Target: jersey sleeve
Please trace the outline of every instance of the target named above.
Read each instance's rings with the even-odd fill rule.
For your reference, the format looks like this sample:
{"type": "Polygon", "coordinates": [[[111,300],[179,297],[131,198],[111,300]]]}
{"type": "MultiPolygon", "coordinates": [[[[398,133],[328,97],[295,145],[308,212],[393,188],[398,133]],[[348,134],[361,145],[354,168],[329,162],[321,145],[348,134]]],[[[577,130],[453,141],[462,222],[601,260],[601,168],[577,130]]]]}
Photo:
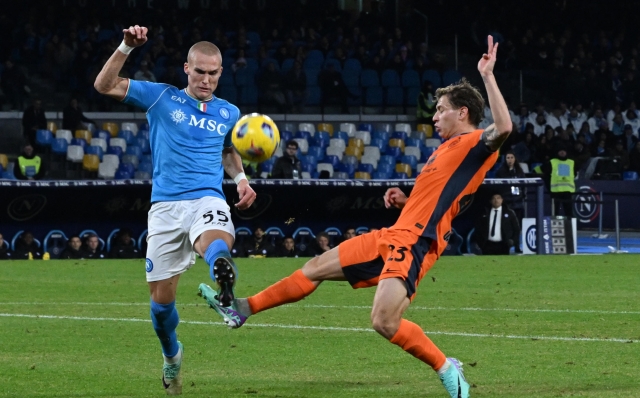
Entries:
{"type": "Polygon", "coordinates": [[[128,104],[136,106],[146,111],[159,100],[160,97],[170,86],[166,84],[162,84],[144,81],[140,81],[129,79],[129,85],[126,96],[122,102],[128,104]]]}
{"type": "Polygon", "coordinates": [[[235,114],[231,120],[233,122],[231,126],[228,130],[226,136],[225,134],[224,144],[223,144],[225,148],[228,148],[232,146],[232,142],[231,140],[233,128],[234,128],[240,116],[240,112],[238,108],[234,106],[235,110],[235,114]]]}

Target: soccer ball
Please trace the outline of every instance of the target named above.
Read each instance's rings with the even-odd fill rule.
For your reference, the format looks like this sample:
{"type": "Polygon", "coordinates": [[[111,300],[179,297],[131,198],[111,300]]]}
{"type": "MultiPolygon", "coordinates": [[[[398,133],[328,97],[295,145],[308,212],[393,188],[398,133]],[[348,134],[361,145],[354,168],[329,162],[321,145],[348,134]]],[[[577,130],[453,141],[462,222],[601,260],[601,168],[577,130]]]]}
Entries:
{"type": "Polygon", "coordinates": [[[262,162],[271,158],[280,142],[280,136],[278,128],[271,118],[266,115],[255,113],[244,116],[238,120],[232,131],[231,139],[234,147],[243,159],[253,162],[262,162]]]}

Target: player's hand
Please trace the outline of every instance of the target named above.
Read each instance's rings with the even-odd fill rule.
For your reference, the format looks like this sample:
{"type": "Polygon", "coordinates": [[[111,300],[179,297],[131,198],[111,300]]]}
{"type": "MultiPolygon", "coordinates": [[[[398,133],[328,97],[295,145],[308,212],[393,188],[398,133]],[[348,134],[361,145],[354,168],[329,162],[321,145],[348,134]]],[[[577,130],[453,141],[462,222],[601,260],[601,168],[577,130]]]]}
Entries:
{"type": "Polygon", "coordinates": [[[249,184],[248,180],[242,179],[237,187],[237,191],[239,195],[239,202],[234,205],[240,210],[244,210],[248,208],[252,205],[256,198],[256,194],[249,184]]]}
{"type": "Polygon", "coordinates": [[[131,47],[138,47],[143,45],[147,40],[147,36],[148,28],[135,25],[136,26],[131,26],[127,29],[123,29],[124,36],[124,40],[125,44],[131,47]]]}
{"type": "Polygon", "coordinates": [[[389,189],[385,192],[384,199],[385,207],[388,208],[392,207],[392,206],[397,208],[402,209],[406,203],[407,197],[399,188],[395,187],[389,189]]]}
{"type": "Polygon", "coordinates": [[[490,34],[488,37],[488,48],[487,53],[484,54],[478,63],[478,70],[482,76],[487,76],[493,74],[493,70],[495,65],[497,53],[498,43],[494,45],[493,38],[490,34]]]}

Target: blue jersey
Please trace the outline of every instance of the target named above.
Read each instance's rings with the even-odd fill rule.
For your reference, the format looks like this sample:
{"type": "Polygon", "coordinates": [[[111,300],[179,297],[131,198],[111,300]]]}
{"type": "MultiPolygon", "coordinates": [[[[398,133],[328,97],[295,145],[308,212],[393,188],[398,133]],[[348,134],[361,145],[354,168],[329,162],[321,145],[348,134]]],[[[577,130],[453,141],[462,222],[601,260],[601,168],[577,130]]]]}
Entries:
{"type": "Polygon", "coordinates": [[[231,132],[240,115],[239,109],[225,100],[214,97],[207,102],[199,101],[189,96],[185,91],[170,85],[139,81],[130,79],[128,90],[123,102],[145,109],[150,129],[150,143],[153,163],[152,190],[151,202],[189,200],[210,196],[225,199],[222,189],[222,182],[224,174],[222,163],[222,150],[231,146],[231,132]]]}

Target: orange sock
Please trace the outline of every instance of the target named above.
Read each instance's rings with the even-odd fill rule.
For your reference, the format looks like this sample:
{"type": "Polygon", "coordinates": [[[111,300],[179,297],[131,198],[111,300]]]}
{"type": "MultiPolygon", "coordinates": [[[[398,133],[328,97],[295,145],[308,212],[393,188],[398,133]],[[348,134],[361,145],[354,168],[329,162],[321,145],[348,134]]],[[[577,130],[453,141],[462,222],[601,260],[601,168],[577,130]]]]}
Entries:
{"type": "Polygon", "coordinates": [[[431,366],[436,371],[442,367],[446,361],[446,357],[434,343],[429,339],[418,325],[402,318],[398,332],[391,338],[390,342],[399,346],[404,350],[420,360],[431,366]]]}
{"type": "Polygon", "coordinates": [[[265,289],[257,294],[248,298],[248,303],[253,314],[278,306],[285,304],[299,301],[313,292],[317,287],[314,283],[305,276],[301,270],[298,270],[290,276],[281,280],[265,289]]]}

